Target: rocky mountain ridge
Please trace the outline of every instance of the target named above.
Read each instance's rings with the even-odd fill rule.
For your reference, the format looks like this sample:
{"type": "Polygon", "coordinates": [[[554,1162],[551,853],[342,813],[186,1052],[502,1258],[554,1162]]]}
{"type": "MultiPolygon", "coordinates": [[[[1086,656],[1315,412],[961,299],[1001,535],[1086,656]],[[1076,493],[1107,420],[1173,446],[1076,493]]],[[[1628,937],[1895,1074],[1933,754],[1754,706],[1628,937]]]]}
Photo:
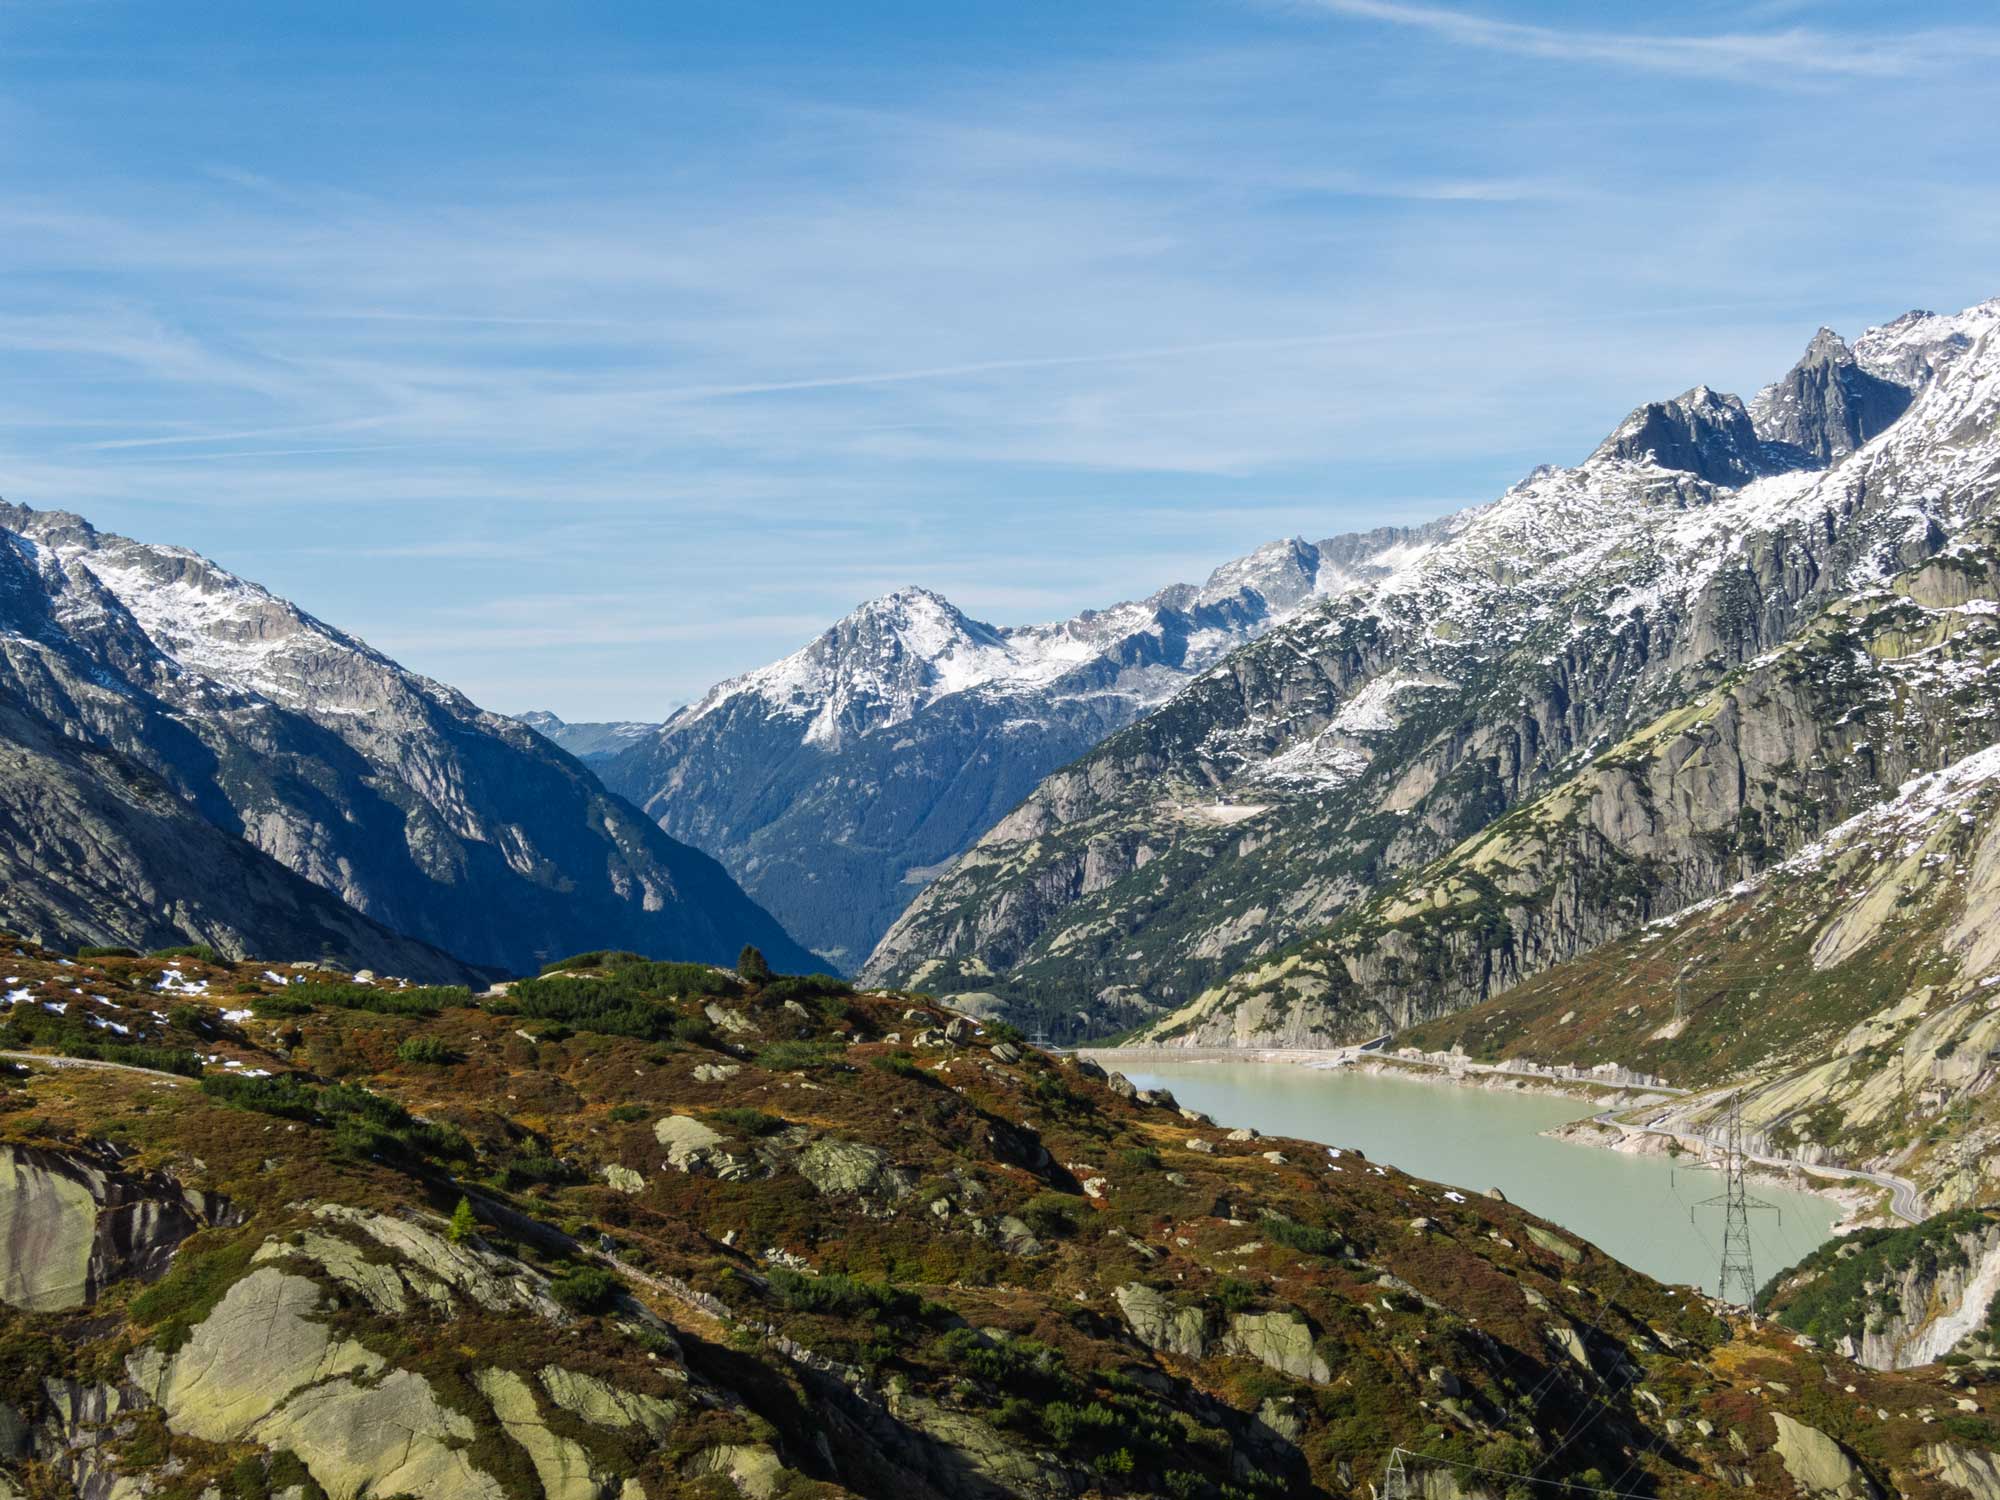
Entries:
{"type": "Polygon", "coordinates": [[[150,944],[170,928],[236,950],[293,955],[316,938],[337,956],[407,972],[436,971],[444,949],[463,963],[519,972],[546,955],[604,943],[726,959],[751,940],[806,968],[810,958],[708,858],[669,839],[539,737],[189,551],[101,533],[73,514],[0,506],[0,666],[17,753],[5,761],[4,798],[15,824],[8,857],[30,873],[0,901],[0,918],[48,934],[150,944]],[[190,852],[218,843],[189,824],[203,822],[371,920],[343,920],[282,875],[222,856],[214,889],[190,852]],[[430,949],[391,953],[387,933],[404,933],[430,949]]]}
{"type": "MultiPolygon", "coordinates": [[[[1788,641],[1831,606],[1943,551],[1990,509],[1999,454],[1993,395],[2000,302],[1947,318],[1917,314],[1857,339],[1867,370],[1917,371],[1926,381],[1894,423],[1824,469],[1801,464],[1809,448],[1839,449],[1851,412],[1821,403],[1817,439],[1801,444],[1802,407],[1788,407],[1791,438],[1763,437],[1743,403],[1703,389],[1639,409],[1577,469],[1540,469],[1493,504],[1452,519],[1423,557],[1365,588],[1301,614],[1198,678],[1168,704],[1047,781],[921,896],[872,956],[866,975],[1022,1009],[1074,1030],[1112,1031],[1194,1000],[1211,986],[1404,881],[1520,803],[1579,774],[1636,728],[1697,698],[1738,668],[1788,641]]],[[[1810,822],[1764,830],[1776,850],[1828,826],[1810,822]]],[[[1832,356],[1820,338],[1788,380],[1800,386],[1832,356]]],[[[1768,858],[1740,838],[1731,860],[1768,858]]],[[[1708,894],[1697,869],[1679,900],[1708,894]]]]}
{"type": "Polygon", "coordinates": [[[911,587],[865,603],[791,657],[717,686],[649,735],[595,763],[608,783],[657,818],[664,830],[721,858],[750,892],[813,947],[852,968],[937,867],[953,858],[1046,775],[1170,696],[1188,677],[1315,600],[1359,586],[1423,551],[1427,530],[1389,528],[1315,543],[1281,540],[1217,569],[1202,586],[1176,585],[1141,600],[1043,625],[999,628],[971,618],[934,591],[911,587]]]}

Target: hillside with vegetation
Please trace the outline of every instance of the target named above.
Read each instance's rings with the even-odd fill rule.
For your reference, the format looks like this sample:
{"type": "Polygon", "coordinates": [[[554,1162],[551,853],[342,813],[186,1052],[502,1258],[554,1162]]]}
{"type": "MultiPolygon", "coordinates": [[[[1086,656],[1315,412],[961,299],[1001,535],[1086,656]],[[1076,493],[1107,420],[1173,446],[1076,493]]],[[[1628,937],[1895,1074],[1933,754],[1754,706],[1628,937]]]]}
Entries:
{"type": "Polygon", "coordinates": [[[1353,1152],[1235,1130],[908,994],[856,992],[835,979],[775,976],[751,953],[733,971],[598,952],[487,994],[295,966],[230,965],[205,954],[68,953],[0,942],[0,1352],[0,1494],[32,1496],[457,1496],[623,1500],[672,1496],[1367,1496],[1400,1444],[1425,1495],[1791,1493],[1991,1495],[2000,1433],[1937,1368],[1884,1373],[1640,1275],[1506,1202],[1425,1182],[1353,1152]]]}

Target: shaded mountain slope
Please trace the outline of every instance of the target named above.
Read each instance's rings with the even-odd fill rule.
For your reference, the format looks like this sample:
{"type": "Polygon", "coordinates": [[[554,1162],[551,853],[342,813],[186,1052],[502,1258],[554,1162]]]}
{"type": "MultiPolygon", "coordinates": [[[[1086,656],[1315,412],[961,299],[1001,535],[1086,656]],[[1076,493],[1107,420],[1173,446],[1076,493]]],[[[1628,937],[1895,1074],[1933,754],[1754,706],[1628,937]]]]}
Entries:
{"type": "MultiPolygon", "coordinates": [[[[190,811],[332,893],[372,920],[479,965],[521,972],[546,955],[605,945],[726,959],[753,941],[790,966],[810,966],[807,955],[706,856],[675,842],[607,791],[579,764],[515,721],[482,711],[450,688],[408,672],[362,643],[190,552],[99,533],[74,515],[0,507],[0,686],[49,735],[112,752],[173,790],[190,811]]],[[[183,871],[132,870],[126,888],[185,884],[183,871]]],[[[243,915],[221,913],[261,947],[243,915]]],[[[44,843],[60,830],[28,830],[44,843]]]]}

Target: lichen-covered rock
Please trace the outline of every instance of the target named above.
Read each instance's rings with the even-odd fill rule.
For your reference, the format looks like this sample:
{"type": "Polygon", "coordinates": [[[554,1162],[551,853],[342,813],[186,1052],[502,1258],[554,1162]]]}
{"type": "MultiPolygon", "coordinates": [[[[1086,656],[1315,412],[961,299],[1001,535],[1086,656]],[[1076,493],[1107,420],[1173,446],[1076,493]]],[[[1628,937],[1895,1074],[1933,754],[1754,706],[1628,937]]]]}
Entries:
{"type": "Polygon", "coordinates": [[[180,1241],[228,1212],[221,1200],[188,1192],[169,1179],[154,1175],[132,1176],[80,1156],[22,1146],[0,1145],[0,1303],[30,1311],[55,1311],[87,1305],[107,1282],[127,1276],[154,1277],[163,1271],[180,1241]]]}
{"type": "Polygon", "coordinates": [[[607,1184],[615,1190],[628,1194],[638,1194],[644,1190],[645,1180],[642,1174],[630,1168],[616,1164],[608,1164],[601,1169],[601,1175],[607,1184]]]}
{"type": "Polygon", "coordinates": [[[249,1434],[268,1449],[288,1448],[298,1455],[332,1500],[357,1500],[361,1496],[434,1495],[460,1500],[507,1500],[499,1482],[473,1465],[463,1449],[478,1433],[472,1419],[441,1404],[427,1381],[412,1371],[396,1369],[373,1385],[344,1377],[313,1386],[292,1396],[249,1434]]]}
{"type": "Polygon", "coordinates": [[[923,1397],[899,1391],[890,1397],[891,1415],[945,1450],[963,1467],[948,1477],[949,1493],[969,1493],[999,1500],[1065,1500],[1076,1491],[1065,1469],[1010,1442],[980,1414],[955,1410],[923,1397]]]}
{"type": "Polygon", "coordinates": [[[689,1116],[669,1115],[655,1122],[654,1131],[657,1142],[666,1149],[668,1165],[681,1172],[690,1173],[705,1170],[718,1156],[727,1156],[725,1137],[711,1127],[689,1116]]]}
{"type": "Polygon", "coordinates": [[[176,1432],[214,1442],[241,1442],[292,1391],[341,1375],[378,1373],[386,1362],[357,1343],[336,1339],[322,1316],[333,1308],[317,1283],[272,1265],[255,1269],[234,1284],[180,1350],[164,1361],[148,1350],[127,1362],[135,1383],[164,1408],[168,1426],[176,1432]]]}
{"type": "MultiPolygon", "coordinates": [[[[410,1217],[393,1216],[336,1204],[322,1204],[314,1209],[315,1217],[330,1225],[348,1226],[397,1256],[396,1269],[407,1287],[441,1311],[450,1312],[461,1299],[493,1312],[522,1311],[556,1322],[566,1316],[548,1292],[546,1278],[517,1261],[467,1241],[453,1242],[446,1235],[410,1217]]],[[[365,1274],[351,1284],[365,1292],[367,1281],[365,1274]]]]}
{"type": "Polygon", "coordinates": [[[879,1148],[858,1143],[827,1139],[813,1141],[798,1155],[797,1170],[823,1195],[854,1195],[878,1198],[900,1198],[912,1191],[915,1185],[910,1175],[892,1166],[888,1153],[879,1148]]]}
{"type": "Polygon", "coordinates": [[[1524,1231],[1536,1245],[1566,1262],[1576,1264],[1582,1261],[1582,1253],[1579,1247],[1555,1234],[1534,1224],[1524,1224],[1524,1231]]]}
{"type": "Polygon", "coordinates": [[[2000,1500],[2000,1459],[1995,1454],[1955,1444],[1935,1444],[1924,1451],[1925,1461],[1935,1469],[1941,1481],[1964,1492],[1975,1500],[2000,1500]]]}
{"type": "Polygon", "coordinates": [[[1776,1450],[1788,1474],[1810,1495],[1838,1496],[1838,1500],[1874,1500],[1878,1492],[1848,1452],[1829,1435],[1779,1412],[1771,1412],[1776,1431],[1776,1450]]]}
{"type": "Polygon", "coordinates": [[[1136,1281],[1119,1287],[1114,1295],[1129,1327],[1142,1343],[1156,1350],[1196,1360],[1206,1357],[1214,1340],[1213,1316],[1202,1307],[1178,1306],[1163,1293],[1136,1281]]]}
{"type": "Polygon", "coordinates": [[[550,1364],[538,1372],[544,1389],[557,1405],[596,1425],[617,1429],[640,1428],[656,1439],[663,1438],[679,1419],[679,1408],[673,1403],[654,1396],[622,1390],[587,1374],[550,1364]]]}
{"type": "Polygon", "coordinates": [[[1291,1312],[1277,1311],[1263,1314],[1238,1314],[1232,1317],[1223,1347],[1226,1352],[1246,1355],[1294,1378],[1324,1385],[1332,1378],[1327,1362],[1315,1351],[1313,1330],[1303,1317],[1291,1312]]]}
{"type": "Polygon", "coordinates": [[[411,1306],[403,1280],[395,1264],[369,1260],[358,1245],[335,1234],[310,1229],[298,1232],[286,1240],[273,1240],[260,1247],[254,1258],[259,1263],[294,1258],[315,1262],[342,1285],[359,1294],[371,1307],[388,1316],[401,1317],[411,1306]]]}
{"type": "Polygon", "coordinates": [[[30,1311],[52,1311],[79,1306],[88,1301],[91,1284],[90,1265],[96,1242],[98,1205],[88,1188],[69,1173],[54,1170],[37,1160],[44,1154],[0,1147],[0,1302],[30,1311]]]}
{"type": "Polygon", "coordinates": [[[779,1493],[787,1472],[773,1451],[766,1445],[729,1444],[712,1446],[699,1451],[685,1462],[682,1472],[690,1477],[717,1475],[726,1477],[746,1500],[770,1500],[779,1493]]]}
{"type": "Polygon", "coordinates": [[[609,1483],[593,1472],[589,1453],[578,1443],[551,1430],[541,1412],[530,1384],[516,1372],[500,1369],[487,1369],[475,1376],[475,1383],[488,1400],[506,1433],[527,1452],[546,1500],[605,1500],[613,1492],[609,1483]]]}

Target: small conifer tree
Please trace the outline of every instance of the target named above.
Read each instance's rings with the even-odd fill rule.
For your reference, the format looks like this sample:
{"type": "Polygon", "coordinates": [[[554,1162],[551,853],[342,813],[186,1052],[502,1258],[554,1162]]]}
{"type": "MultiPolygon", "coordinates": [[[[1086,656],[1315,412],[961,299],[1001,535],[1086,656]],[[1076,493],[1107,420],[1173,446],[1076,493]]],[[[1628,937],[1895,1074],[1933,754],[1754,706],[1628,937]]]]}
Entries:
{"type": "Polygon", "coordinates": [[[468,1198],[461,1196],[452,1216],[448,1233],[450,1240],[454,1243],[462,1242],[476,1233],[477,1225],[473,1209],[468,1198]]]}
{"type": "Polygon", "coordinates": [[[740,953],[736,966],[738,977],[750,983],[763,984],[773,978],[773,972],[761,951],[756,946],[746,945],[740,953]]]}

